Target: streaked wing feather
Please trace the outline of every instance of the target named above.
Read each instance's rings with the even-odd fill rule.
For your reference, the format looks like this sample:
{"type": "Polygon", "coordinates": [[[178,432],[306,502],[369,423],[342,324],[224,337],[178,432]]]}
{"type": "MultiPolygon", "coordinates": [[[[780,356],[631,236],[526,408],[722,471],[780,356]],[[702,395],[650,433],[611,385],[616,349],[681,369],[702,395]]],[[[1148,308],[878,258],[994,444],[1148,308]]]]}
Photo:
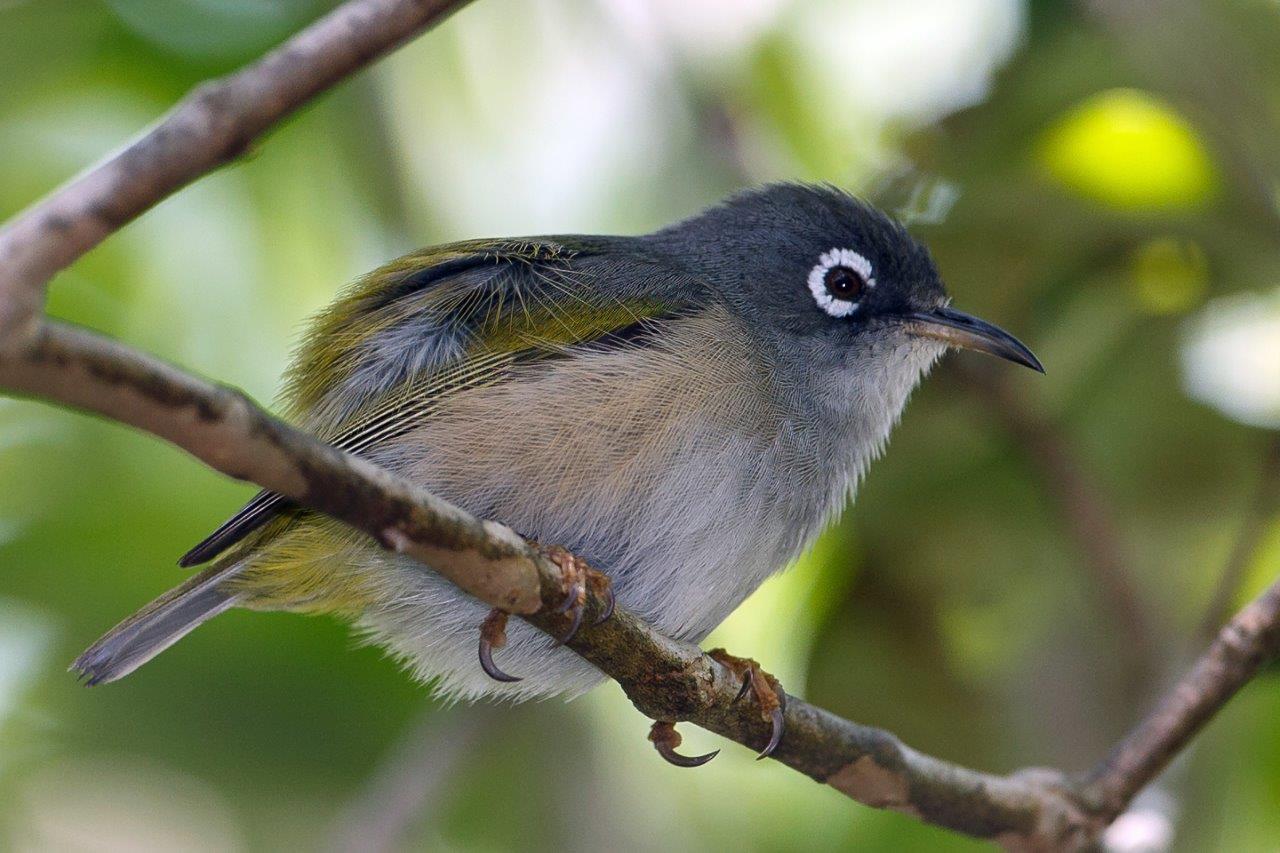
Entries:
{"type": "MultiPolygon", "coordinates": [[[[590,275],[566,265],[578,253],[549,241],[456,244],[402,258],[360,280],[314,327],[292,368],[286,406],[299,421],[338,448],[360,456],[422,424],[452,393],[500,381],[517,362],[554,356],[573,345],[617,346],[636,345],[673,306],[611,297],[601,300],[599,289],[588,290],[590,275]],[[441,334],[456,334],[466,342],[465,351],[449,355],[449,348],[424,339],[420,350],[445,353],[434,362],[403,367],[413,378],[371,386],[355,404],[345,398],[342,407],[331,402],[346,382],[350,398],[371,336],[425,318],[441,334]],[[329,377],[323,385],[315,384],[318,374],[329,377]],[[575,308],[571,318],[564,313],[566,304],[575,308]]],[[[194,566],[217,557],[295,505],[264,490],[179,560],[181,566],[194,566]]],[[[420,352],[404,352],[401,363],[421,358],[420,352]]]]}

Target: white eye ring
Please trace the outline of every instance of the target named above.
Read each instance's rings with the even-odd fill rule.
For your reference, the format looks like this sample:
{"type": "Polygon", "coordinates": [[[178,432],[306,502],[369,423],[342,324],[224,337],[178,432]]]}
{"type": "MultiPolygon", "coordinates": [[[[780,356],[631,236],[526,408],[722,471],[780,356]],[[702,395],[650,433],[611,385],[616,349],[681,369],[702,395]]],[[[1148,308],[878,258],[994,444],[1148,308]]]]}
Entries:
{"type": "Polygon", "coordinates": [[[825,278],[827,273],[833,268],[842,266],[854,270],[863,280],[867,289],[875,288],[876,283],[872,275],[872,265],[868,259],[851,249],[834,248],[820,256],[819,261],[810,272],[807,280],[809,288],[819,307],[830,316],[837,317],[849,316],[859,308],[860,302],[836,298],[828,290],[825,278]]]}

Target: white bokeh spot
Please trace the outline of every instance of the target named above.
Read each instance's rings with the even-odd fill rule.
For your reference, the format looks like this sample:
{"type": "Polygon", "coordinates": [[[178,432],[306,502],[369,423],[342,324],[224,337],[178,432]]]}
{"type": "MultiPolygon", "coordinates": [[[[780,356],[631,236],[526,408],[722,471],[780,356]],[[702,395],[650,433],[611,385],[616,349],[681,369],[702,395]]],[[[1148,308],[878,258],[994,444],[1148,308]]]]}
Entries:
{"type": "Polygon", "coordinates": [[[1182,350],[1185,388],[1191,397],[1217,409],[1229,418],[1253,426],[1280,429],[1280,290],[1270,295],[1248,294],[1214,300],[1190,326],[1182,350]]]}
{"type": "Polygon", "coordinates": [[[1024,10],[1019,0],[917,0],[908,4],[895,0],[821,0],[800,6],[795,14],[796,32],[818,95],[829,99],[833,114],[878,124],[897,119],[909,125],[923,125],[986,98],[995,73],[1011,56],[1022,38],[1024,10]],[[850,106],[857,105],[859,115],[855,118],[850,106]]]}

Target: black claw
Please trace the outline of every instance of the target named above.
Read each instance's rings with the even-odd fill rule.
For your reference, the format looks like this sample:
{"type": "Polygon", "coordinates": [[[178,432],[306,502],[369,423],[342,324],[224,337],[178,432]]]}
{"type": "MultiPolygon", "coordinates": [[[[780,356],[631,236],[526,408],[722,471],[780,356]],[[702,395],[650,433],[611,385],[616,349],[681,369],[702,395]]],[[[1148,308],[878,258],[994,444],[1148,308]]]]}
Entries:
{"type": "Polygon", "coordinates": [[[683,756],[667,745],[658,744],[658,753],[666,762],[679,767],[700,767],[719,754],[719,748],[702,756],[683,756]]]}
{"type": "Polygon", "coordinates": [[[670,745],[660,743],[655,746],[661,757],[669,763],[678,767],[691,768],[702,766],[716,757],[720,753],[718,749],[700,756],[685,756],[678,753],[670,745]]]}
{"type": "Polygon", "coordinates": [[[603,623],[610,619],[613,615],[616,607],[616,598],[611,585],[608,585],[604,592],[604,605],[603,610],[599,616],[595,619],[594,624],[598,625],[603,623]]]}
{"type": "MultiPolygon", "coordinates": [[[[770,756],[776,749],[780,743],[785,730],[785,711],[787,698],[785,693],[780,686],[774,685],[773,690],[779,705],[770,712],[770,720],[772,725],[770,741],[758,755],[757,760],[770,756]]],[[[744,673],[741,686],[731,704],[735,704],[742,700],[753,686],[757,677],[762,677],[753,669],[749,669],[744,673]]]]}
{"type": "Polygon", "coordinates": [[[557,641],[557,645],[562,646],[566,644],[572,640],[580,628],[583,618],[585,607],[579,606],[573,610],[573,617],[571,625],[567,633],[557,641]]]}
{"type": "Polygon", "coordinates": [[[719,749],[699,756],[684,756],[676,751],[682,740],[673,722],[657,721],[651,727],[649,739],[654,745],[660,756],[669,763],[679,767],[693,768],[706,764],[718,755],[719,749]]]}
{"type": "Polygon", "coordinates": [[[495,664],[492,657],[492,643],[486,638],[482,636],[479,641],[479,659],[481,667],[488,676],[499,682],[509,683],[521,681],[521,677],[509,675],[498,668],[495,664]]]}
{"type": "Polygon", "coordinates": [[[776,749],[780,743],[785,730],[785,721],[783,708],[781,706],[771,711],[771,720],[772,726],[771,737],[767,745],[757,756],[757,761],[770,756],[776,749]]]}
{"type": "Polygon", "coordinates": [[[578,604],[583,592],[583,587],[581,583],[574,583],[564,601],[557,607],[555,612],[560,613],[567,613],[578,604]]]}

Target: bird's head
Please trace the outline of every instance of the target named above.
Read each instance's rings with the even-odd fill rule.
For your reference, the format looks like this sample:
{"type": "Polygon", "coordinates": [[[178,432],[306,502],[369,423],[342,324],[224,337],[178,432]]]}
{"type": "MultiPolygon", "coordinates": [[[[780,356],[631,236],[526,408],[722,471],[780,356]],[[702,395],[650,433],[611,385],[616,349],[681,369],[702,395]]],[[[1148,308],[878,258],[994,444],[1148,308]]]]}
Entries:
{"type": "Polygon", "coordinates": [[[929,252],[896,221],[870,205],[832,187],[782,183],[740,194],[696,217],[660,231],[653,237],[709,283],[782,372],[805,376],[813,393],[840,399],[868,395],[873,388],[887,396],[887,406],[906,394],[939,355],[950,347],[982,351],[1042,372],[1042,365],[1027,347],[999,327],[953,308],[929,252]]]}

